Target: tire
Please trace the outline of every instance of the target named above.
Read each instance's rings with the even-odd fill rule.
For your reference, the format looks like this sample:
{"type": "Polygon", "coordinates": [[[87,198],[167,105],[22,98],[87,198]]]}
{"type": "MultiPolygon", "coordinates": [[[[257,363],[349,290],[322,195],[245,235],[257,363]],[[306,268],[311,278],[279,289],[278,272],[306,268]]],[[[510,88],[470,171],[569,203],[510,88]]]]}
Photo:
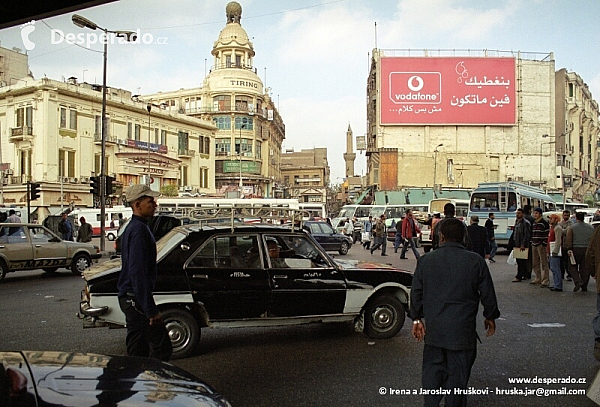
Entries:
{"type": "Polygon", "coordinates": [[[84,254],[80,253],[75,256],[72,261],[71,266],[71,270],[74,275],[81,275],[85,269],[90,267],[91,265],[91,261],[90,257],[84,254]]]}
{"type": "Polygon", "coordinates": [[[427,245],[428,246],[423,246],[424,252],[426,253],[430,252],[431,248],[431,246],[427,245]]]}
{"type": "Polygon", "coordinates": [[[344,241],[341,244],[339,251],[339,252],[341,255],[345,255],[347,254],[349,250],[349,246],[348,242],[344,241]]]}
{"type": "Polygon", "coordinates": [[[115,234],[111,233],[108,233],[106,236],[108,241],[114,241],[116,238],[115,234]]]}
{"type": "Polygon", "coordinates": [[[47,268],[42,268],[43,271],[47,273],[55,273],[58,269],[58,267],[45,267],[47,268]]]}
{"type": "Polygon", "coordinates": [[[2,260],[0,260],[0,281],[1,281],[5,278],[8,271],[8,269],[4,261],[2,260]]]}
{"type": "Polygon", "coordinates": [[[201,333],[199,325],[193,316],[186,310],[175,308],[171,308],[162,312],[164,322],[171,340],[173,348],[172,358],[177,359],[189,357],[194,355],[200,340],[201,333]]]}
{"type": "Polygon", "coordinates": [[[370,338],[379,339],[384,339],[391,338],[398,334],[404,323],[406,316],[404,306],[399,299],[389,294],[381,294],[369,301],[365,307],[364,316],[364,331],[370,338]]]}

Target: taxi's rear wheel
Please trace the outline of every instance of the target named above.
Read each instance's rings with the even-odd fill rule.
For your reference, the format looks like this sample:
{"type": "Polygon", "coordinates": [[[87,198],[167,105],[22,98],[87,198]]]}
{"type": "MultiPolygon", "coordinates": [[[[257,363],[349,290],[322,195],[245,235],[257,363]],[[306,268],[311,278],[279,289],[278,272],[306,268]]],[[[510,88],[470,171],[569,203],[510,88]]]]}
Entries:
{"type": "Polygon", "coordinates": [[[71,270],[73,274],[77,275],[81,275],[84,271],[85,269],[90,267],[91,265],[91,260],[88,255],[87,257],[85,254],[77,254],[73,259],[71,266],[71,270]]]}
{"type": "Polygon", "coordinates": [[[2,260],[0,260],[0,281],[2,281],[5,277],[8,271],[8,269],[4,261],[2,260]]]}
{"type": "Polygon", "coordinates": [[[162,311],[163,319],[173,347],[172,359],[186,358],[194,354],[199,343],[201,334],[199,325],[193,316],[188,311],[177,308],[173,308],[162,311]]]}

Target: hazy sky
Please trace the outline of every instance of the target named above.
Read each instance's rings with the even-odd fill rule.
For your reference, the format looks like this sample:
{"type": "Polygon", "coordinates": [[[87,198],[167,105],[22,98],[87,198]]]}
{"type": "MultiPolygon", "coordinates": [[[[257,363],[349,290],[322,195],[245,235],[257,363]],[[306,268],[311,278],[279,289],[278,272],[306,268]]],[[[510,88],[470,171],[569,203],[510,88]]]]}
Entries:
{"type": "MultiPolygon", "coordinates": [[[[600,0],[507,0],[503,1],[457,0],[240,0],[243,10],[241,23],[251,39],[256,53],[254,64],[262,80],[268,87],[286,125],[285,149],[327,147],[332,183],[339,183],[344,174],[345,133],[350,123],[355,136],[366,133],[366,83],[369,66],[369,56],[376,43],[379,49],[482,49],[546,53],[554,53],[557,69],[564,68],[578,73],[589,86],[594,96],[600,95],[600,54],[597,50],[600,28],[596,21],[600,13],[600,0]]],[[[110,4],[78,11],[81,15],[110,30],[139,30],[142,37],[163,44],[108,44],[108,85],[143,94],[200,86],[213,61],[211,49],[225,23],[226,0],[121,0],[110,4]]],[[[72,13],[34,22],[33,28],[19,26],[0,30],[0,46],[7,48],[17,47],[26,50],[21,31],[29,29],[29,55],[30,69],[36,78],[47,77],[58,80],[72,76],[91,82],[102,83],[102,57],[102,44],[91,44],[92,51],[60,41],[60,36],[51,34],[51,29],[61,30],[65,34],[90,34],[92,30],[80,29],[71,23],[72,13]]],[[[355,171],[359,176],[365,173],[366,155],[357,153],[355,171]]]]}

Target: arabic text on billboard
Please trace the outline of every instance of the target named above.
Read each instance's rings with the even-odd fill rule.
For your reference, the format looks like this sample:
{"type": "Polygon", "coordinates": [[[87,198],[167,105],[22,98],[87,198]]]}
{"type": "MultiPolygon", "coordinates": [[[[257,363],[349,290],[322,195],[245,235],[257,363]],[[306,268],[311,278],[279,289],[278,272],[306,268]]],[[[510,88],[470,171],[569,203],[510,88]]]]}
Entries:
{"type": "Polygon", "coordinates": [[[401,57],[381,58],[381,124],[461,124],[514,125],[516,117],[515,58],[487,58],[433,57],[423,58],[401,57]]]}

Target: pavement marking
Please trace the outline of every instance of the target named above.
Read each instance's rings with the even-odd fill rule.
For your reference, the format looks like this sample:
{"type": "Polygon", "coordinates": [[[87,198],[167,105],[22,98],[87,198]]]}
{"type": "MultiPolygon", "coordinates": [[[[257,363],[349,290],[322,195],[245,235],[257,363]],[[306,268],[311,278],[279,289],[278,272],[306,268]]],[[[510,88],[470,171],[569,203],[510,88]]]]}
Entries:
{"type": "Polygon", "coordinates": [[[557,323],[534,323],[532,324],[526,324],[529,326],[533,328],[558,328],[567,326],[565,324],[557,323]]]}

